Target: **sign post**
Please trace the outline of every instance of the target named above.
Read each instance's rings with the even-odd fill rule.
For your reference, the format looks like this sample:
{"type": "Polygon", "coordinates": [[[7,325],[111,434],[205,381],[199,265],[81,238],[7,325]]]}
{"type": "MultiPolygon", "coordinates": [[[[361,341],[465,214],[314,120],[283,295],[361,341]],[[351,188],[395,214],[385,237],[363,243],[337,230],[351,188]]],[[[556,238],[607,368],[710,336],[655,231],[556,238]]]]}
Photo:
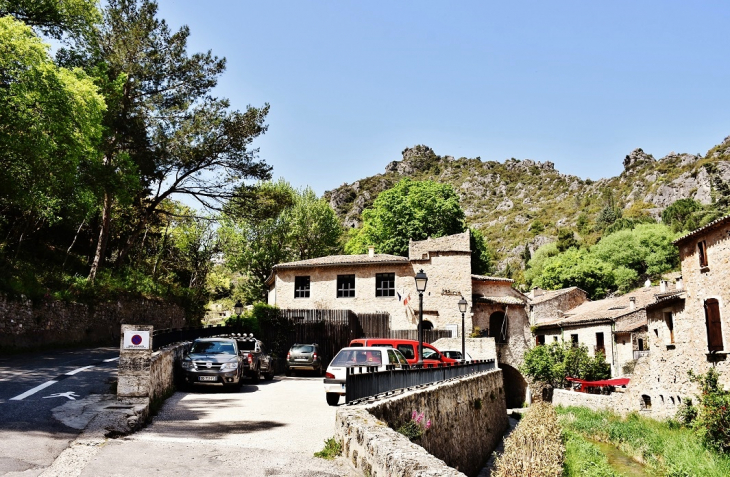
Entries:
{"type": "Polygon", "coordinates": [[[148,397],[150,393],[150,372],[152,349],[152,339],[153,325],[121,325],[120,354],[118,373],[118,384],[117,397],[148,397]]]}

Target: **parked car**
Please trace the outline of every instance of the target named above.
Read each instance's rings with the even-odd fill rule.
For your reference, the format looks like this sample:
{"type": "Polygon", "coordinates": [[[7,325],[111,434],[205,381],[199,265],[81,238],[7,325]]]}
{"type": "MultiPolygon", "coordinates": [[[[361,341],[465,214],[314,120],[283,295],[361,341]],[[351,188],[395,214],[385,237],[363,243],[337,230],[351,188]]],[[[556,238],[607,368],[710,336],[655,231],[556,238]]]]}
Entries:
{"type": "Polygon", "coordinates": [[[385,371],[390,364],[398,370],[408,368],[408,361],[397,349],[390,347],[368,347],[358,346],[344,348],[339,351],[327,368],[324,383],[327,403],[332,407],[339,402],[340,397],[346,394],[345,382],[348,368],[357,367],[356,372],[367,372],[366,367],[376,367],[378,371],[385,371]]]}
{"type": "Polygon", "coordinates": [[[237,340],[228,338],[203,338],[193,341],[191,348],[183,357],[181,364],[184,383],[190,385],[206,385],[241,386],[243,375],[243,364],[244,358],[238,347],[237,340]]]}
{"type": "Polygon", "coordinates": [[[326,369],[325,363],[321,353],[319,345],[315,343],[309,344],[297,344],[292,346],[287,354],[286,363],[286,375],[288,376],[299,371],[314,371],[319,375],[323,375],[326,369]]]}
{"type": "Polygon", "coordinates": [[[253,383],[258,383],[262,376],[267,380],[272,380],[274,376],[273,362],[270,356],[267,352],[264,343],[260,340],[256,339],[253,334],[244,334],[240,337],[235,338],[243,356],[243,369],[242,374],[250,378],[253,383]]]}
{"type": "MultiPolygon", "coordinates": [[[[419,358],[417,350],[419,342],[415,340],[388,338],[362,338],[351,340],[350,346],[364,346],[391,347],[400,351],[407,360],[410,365],[416,364],[419,358]]],[[[423,343],[424,351],[423,356],[425,365],[437,365],[443,363],[456,363],[456,360],[443,355],[438,349],[427,343],[423,343]]]]}
{"type": "MultiPolygon", "coordinates": [[[[461,350],[455,350],[451,349],[449,350],[440,350],[443,355],[447,357],[458,361],[462,361],[462,353],[461,350]]],[[[473,361],[473,358],[468,354],[470,353],[466,352],[466,357],[463,361],[473,361]]]]}

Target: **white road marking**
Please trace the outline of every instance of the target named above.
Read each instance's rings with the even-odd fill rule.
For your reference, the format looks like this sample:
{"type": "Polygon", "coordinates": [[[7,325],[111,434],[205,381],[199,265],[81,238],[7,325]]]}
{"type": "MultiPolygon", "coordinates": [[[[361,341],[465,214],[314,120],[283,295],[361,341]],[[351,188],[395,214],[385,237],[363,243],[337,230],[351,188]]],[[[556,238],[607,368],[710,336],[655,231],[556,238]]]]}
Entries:
{"type": "Polygon", "coordinates": [[[76,397],[80,397],[79,395],[72,391],[61,393],[57,393],[47,396],[43,397],[44,399],[48,398],[65,397],[69,399],[70,400],[76,400],[76,397]]]}
{"type": "Polygon", "coordinates": [[[119,360],[119,357],[116,357],[114,358],[103,360],[103,362],[110,362],[114,361],[119,360]]]}
{"type": "Polygon", "coordinates": [[[68,372],[69,373],[65,373],[65,375],[70,376],[72,376],[82,371],[88,369],[96,367],[94,365],[90,365],[68,372]]]}
{"type": "Polygon", "coordinates": [[[59,381],[51,380],[33,388],[32,389],[10,399],[11,400],[22,400],[29,396],[38,392],[59,381]]]}

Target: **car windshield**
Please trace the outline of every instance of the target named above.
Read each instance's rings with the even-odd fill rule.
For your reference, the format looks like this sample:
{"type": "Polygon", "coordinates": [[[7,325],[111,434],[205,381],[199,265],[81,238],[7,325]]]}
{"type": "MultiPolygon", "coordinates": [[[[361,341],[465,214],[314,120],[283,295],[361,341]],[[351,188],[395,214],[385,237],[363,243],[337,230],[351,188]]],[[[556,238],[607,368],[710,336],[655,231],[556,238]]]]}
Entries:
{"type": "Polygon", "coordinates": [[[256,347],[256,341],[246,341],[240,340],[242,341],[238,341],[239,347],[239,349],[247,351],[255,351],[256,347]]]}
{"type": "Polygon", "coordinates": [[[443,354],[447,357],[453,359],[462,359],[462,356],[460,351],[443,351],[443,354]]]}
{"type": "Polygon", "coordinates": [[[428,348],[424,347],[423,352],[423,358],[426,359],[433,359],[438,360],[440,356],[439,355],[438,353],[428,348]]]}
{"type": "Polygon", "coordinates": [[[190,353],[204,354],[227,354],[236,355],[233,343],[221,341],[195,341],[192,346],[190,353]]]}
{"type": "Polygon", "coordinates": [[[302,353],[313,353],[314,351],[314,346],[310,345],[296,345],[291,348],[291,352],[302,353]]]}
{"type": "Polygon", "coordinates": [[[331,366],[343,366],[347,367],[352,366],[380,366],[382,363],[382,353],[378,350],[341,350],[331,363],[331,366]]]}

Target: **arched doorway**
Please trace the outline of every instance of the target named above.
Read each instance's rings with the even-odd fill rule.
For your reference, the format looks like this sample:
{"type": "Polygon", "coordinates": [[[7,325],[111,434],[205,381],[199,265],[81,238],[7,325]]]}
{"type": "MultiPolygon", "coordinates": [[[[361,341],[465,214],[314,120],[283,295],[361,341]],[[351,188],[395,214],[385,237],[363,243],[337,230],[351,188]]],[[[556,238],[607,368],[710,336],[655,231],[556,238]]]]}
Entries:
{"type": "Polygon", "coordinates": [[[506,404],[507,408],[521,408],[526,401],[527,382],[518,370],[511,366],[503,363],[499,363],[499,367],[502,369],[503,379],[503,385],[505,392],[506,404]]]}
{"type": "Polygon", "coordinates": [[[434,327],[433,323],[427,320],[423,320],[423,329],[424,331],[433,330],[434,328],[434,327]]]}
{"type": "Polygon", "coordinates": [[[500,343],[506,343],[508,336],[508,326],[507,317],[504,312],[499,311],[491,314],[489,320],[489,332],[488,336],[495,338],[495,342],[500,343]]]}

